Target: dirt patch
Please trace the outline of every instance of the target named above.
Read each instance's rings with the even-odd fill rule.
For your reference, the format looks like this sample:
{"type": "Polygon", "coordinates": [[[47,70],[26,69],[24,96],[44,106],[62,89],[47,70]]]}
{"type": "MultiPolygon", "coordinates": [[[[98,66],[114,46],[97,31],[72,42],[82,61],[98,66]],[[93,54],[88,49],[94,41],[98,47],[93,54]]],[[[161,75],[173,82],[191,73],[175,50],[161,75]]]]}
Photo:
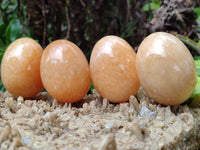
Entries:
{"type": "Polygon", "coordinates": [[[192,150],[200,148],[200,108],[191,109],[186,105],[184,106],[180,105],[171,107],[167,106],[162,106],[156,103],[151,99],[140,89],[136,97],[131,96],[129,102],[118,104],[112,104],[107,101],[107,99],[104,99],[94,90],[92,95],[85,96],[82,101],[74,104],[61,104],[44,92],[35,97],[35,100],[25,100],[21,97],[14,97],[7,92],[0,94],[0,150],[13,150],[11,149],[27,150],[46,149],[50,150],[59,149],[71,149],[104,150],[113,150],[117,149],[122,150],[129,149],[133,150],[154,149],[185,149],[192,150]]]}

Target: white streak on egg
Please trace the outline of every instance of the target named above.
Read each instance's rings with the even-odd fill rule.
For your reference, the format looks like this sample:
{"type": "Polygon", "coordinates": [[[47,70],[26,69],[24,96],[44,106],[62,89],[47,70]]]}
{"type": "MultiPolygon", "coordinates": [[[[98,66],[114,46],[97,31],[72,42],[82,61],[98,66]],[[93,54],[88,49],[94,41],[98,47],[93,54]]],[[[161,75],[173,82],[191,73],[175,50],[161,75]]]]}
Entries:
{"type": "Polygon", "coordinates": [[[173,67],[176,71],[180,72],[181,71],[179,67],[180,66],[174,65],[174,67],[173,67]]]}
{"type": "Polygon", "coordinates": [[[31,69],[31,65],[29,65],[27,69],[29,72],[31,69]]]}

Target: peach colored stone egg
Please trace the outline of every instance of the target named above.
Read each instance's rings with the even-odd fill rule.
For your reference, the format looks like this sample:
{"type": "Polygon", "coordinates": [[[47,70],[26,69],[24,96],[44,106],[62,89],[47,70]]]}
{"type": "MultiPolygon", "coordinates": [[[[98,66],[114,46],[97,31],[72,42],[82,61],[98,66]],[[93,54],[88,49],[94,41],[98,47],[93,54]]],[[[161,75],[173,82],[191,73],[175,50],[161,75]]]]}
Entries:
{"type": "Polygon", "coordinates": [[[22,96],[26,98],[32,97],[39,93],[43,88],[43,87],[40,76],[40,62],[43,51],[42,47],[35,41],[33,39],[29,38],[20,38],[10,44],[5,53],[2,60],[1,69],[1,75],[2,81],[6,89],[11,93],[16,96],[22,96]]]}
{"type": "Polygon", "coordinates": [[[102,97],[106,98],[111,102],[118,103],[127,101],[130,97],[130,95],[135,95],[138,90],[139,86],[139,81],[136,73],[136,69],[135,62],[136,54],[132,47],[124,40],[122,38],[115,36],[106,36],[99,40],[95,45],[92,52],[90,60],[90,67],[91,77],[93,84],[95,88],[100,94],[102,97]]]}
{"type": "Polygon", "coordinates": [[[150,35],[143,40],[139,47],[136,58],[136,67],[139,80],[141,85],[148,95],[156,101],[161,104],[168,105],[176,105],[182,103],[190,97],[193,92],[196,84],[196,70],[193,58],[186,46],[176,37],[168,33],[161,32],[157,32],[150,35]]]}
{"type": "Polygon", "coordinates": [[[87,60],[85,56],[82,52],[76,45],[69,41],[65,40],[56,40],[47,46],[44,51],[42,56],[40,68],[42,81],[45,88],[51,96],[61,102],[73,103],[81,99],[85,96],[89,89],[90,85],[90,78],[89,65],[87,60]]]}

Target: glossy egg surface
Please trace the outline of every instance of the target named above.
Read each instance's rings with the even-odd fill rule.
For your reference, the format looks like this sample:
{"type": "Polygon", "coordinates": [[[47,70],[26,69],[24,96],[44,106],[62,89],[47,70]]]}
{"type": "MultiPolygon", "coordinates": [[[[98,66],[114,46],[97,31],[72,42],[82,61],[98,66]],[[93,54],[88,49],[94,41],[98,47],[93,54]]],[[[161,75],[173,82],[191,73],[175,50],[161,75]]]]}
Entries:
{"type": "Polygon", "coordinates": [[[20,38],[10,44],[5,53],[2,60],[1,67],[1,78],[4,85],[7,90],[11,93],[16,96],[21,96],[25,98],[33,97],[34,96],[40,92],[43,88],[43,87],[40,76],[40,62],[43,51],[42,47],[34,40],[30,38],[20,38]]]}
{"type": "Polygon", "coordinates": [[[106,36],[99,40],[95,45],[92,52],[90,60],[90,67],[91,77],[93,84],[95,88],[100,94],[102,97],[106,98],[111,102],[118,103],[127,101],[130,97],[130,95],[135,95],[138,90],[139,86],[139,81],[136,72],[135,62],[136,54],[132,47],[124,40],[122,38],[115,36],[106,36]]]}
{"type": "Polygon", "coordinates": [[[65,40],[56,40],[50,44],[46,47],[42,56],[40,68],[41,70],[41,76],[43,84],[45,88],[51,96],[58,100],[59,101],[65,103],[65,102],[70,103],[76,102],[84,97],[88,91],[90,86],[90,78],[89,65],[87,60],[85,56],[79,48],[73,43],[69,41],[65,40]]]}
{"type": "Polygon", "coordinates": [[[136,62],[136,67],[139,80],[141,85],[148,95],[156,101],[161,104],[168,105],[176,105],[182,103],[190,97],[195,87],[196,83],[196,70],[193,58],[191,54],[187,48],[179,39],[172,35],[168,33],[162,32],[156,32],[146,37],[140,45],[137,53],[136,62]]]}

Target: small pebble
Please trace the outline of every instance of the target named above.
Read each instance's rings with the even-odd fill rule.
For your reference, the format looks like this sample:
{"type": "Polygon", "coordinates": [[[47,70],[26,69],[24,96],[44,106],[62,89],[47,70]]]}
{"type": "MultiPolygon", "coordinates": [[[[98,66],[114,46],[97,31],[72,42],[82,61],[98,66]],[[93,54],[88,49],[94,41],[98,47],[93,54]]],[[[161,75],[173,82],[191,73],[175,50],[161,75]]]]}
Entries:
{"type": "Polygon", "coordinates": [[[105,98],[103,98],[103,103],[102,108],[105,109],[106,109],[106,108],[108,105],[109,104],[107,99],[105,98]]]}
{"type": "Polygon", "coordinates": [[[21,140],[23,143],[27,144],[31,142],[31,140],[30,139],[26,137],[22,137],[21,140]]]}
{"type": "Polygon", "coordinates": [[[9,135],[11,131],[11,129],[10,125],[7,125],[3,130],[1,133],[0,138],[0,145],[6,140],[9,138],[9,135]]]}
{"type": "Polygon", "coordinates": [[[83,111],[84,113],[88,113],[88,105],[89,104],[85,103],[83,105],[83,111]]]}
{"type": "Polygon", "coordinates": [[[52,106],[54,108],[60,107],[59,106],[59,102],[55,99],[53,99],[52,106]]]}
{"type": "Polygon", "coordinates": [[[10,110],[10,111],[14,113],[17,112],[17,106],[14,101],[13,98],[9,97],[5,99],[5,104],[10,110]]]}
{"type": "Polygon", "coordinates": [[[139,104],[135,96],[131,95],[129,101],[130,107],[135,109],[136,112],[139,113],[139,104]]]}
{"type": "Polygon", "coordinates": [[[31,100],[26,100],[25,103],[26,106],[31,107],[32,107],[33,103],[33,101],[31,100]]]}
{"type": "Polygon", "coordinates": [[[20,95],[17,99],[17,102],[20,103],[24,103],[24,98],[21,96],[20,95]]]}
{"type": "Polygon", "coordinates": [[[144,105],[141,107],[140,116],[145,117],[150,117],[151,118],[156,116],[156,112],[150,110],[149,108],[144,105]]]}
{"type": "Polygon", "coordinates": [[[115,137],[114,135],[110,133],[111,134],[109,134],[105,137],[104,137],[99,149],[100,150],[116,150],[117,148],[116,144],[115,137]]]}

